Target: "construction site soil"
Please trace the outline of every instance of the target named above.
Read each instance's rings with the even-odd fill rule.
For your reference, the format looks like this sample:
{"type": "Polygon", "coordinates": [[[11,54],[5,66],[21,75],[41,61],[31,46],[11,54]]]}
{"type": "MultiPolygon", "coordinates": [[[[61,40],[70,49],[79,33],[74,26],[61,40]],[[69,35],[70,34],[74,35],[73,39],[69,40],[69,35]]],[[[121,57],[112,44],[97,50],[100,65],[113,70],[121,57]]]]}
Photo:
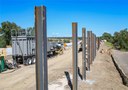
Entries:
{"type": "MultiPolygon", "coordinates": [[[[122,78],[121,78],[119,73],[116,68],[109,53],[108,54],[109,47],[108,47],[102,43],[98,52],[97,50],[97,55],[92,65],[91,66],[91,70],[89,71],[87,71],[87,75],[86,80],[81,80],[78,76],[78,90],[128,90],[128,87],[124,86],[122,82],[122,78]],[[102,50],[105,52],[100,52],[102,50]]],[[[71,90],[69,86],[68,85],[67,79],[65,75],[65,72],[68,72],[70,76],[71,80],[72,78],[72,48],[70,47],[64,51],[64,54],[53,57],[48,59],[48,84],[49,90],[71,90]]],[[[4,72],[0,74],[0,90],[36,90],[35,67],[35,65],[26,66],[22,65],[21,64],[21,68],[13,70],[9,70],[4,72]]],[[[82,68],[82,52],[81,52],[79,53],[78,54],[78,66],[80,67],[80,71],[82,71],[81,66],[82,68]]]]}

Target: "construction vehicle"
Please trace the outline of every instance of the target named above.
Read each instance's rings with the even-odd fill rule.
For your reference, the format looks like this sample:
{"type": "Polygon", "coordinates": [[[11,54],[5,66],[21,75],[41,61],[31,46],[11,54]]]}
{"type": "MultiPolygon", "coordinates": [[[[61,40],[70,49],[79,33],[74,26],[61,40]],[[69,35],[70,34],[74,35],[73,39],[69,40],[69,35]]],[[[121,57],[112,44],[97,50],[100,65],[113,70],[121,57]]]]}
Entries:
{"type": "MultiPolygon", "coordinates": [[[[11,36],[12,40],[12,53],[13,61],[17,63],[24,63],[22,64],[27,65],[34,64],[36,62],[35,55],[36,55],[35,48],[35,37],[31,35],[31,33],[26,30],[21,30],[15,31],[17,30],[12,30],[11,36]]],[[[58,49],[58,46],[56,42],[48,42],[47,40],[47,55],[51,55],[55,54],[58,49]]]]}

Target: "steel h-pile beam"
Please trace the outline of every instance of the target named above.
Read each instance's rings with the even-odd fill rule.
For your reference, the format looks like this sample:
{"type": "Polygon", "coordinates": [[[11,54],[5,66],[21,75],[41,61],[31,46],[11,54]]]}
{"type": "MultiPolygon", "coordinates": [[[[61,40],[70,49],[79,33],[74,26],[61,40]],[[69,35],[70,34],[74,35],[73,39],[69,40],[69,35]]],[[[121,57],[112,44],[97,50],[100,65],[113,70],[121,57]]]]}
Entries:
{"type": "Polygon", "coordinates": [[[48,82],[47,67],[47,36],[46,21],[46,7],[44,6],[38,6],[40,7],[35,7],[35,24],[36,40],[36,90],[48,90],[48,82]]]}

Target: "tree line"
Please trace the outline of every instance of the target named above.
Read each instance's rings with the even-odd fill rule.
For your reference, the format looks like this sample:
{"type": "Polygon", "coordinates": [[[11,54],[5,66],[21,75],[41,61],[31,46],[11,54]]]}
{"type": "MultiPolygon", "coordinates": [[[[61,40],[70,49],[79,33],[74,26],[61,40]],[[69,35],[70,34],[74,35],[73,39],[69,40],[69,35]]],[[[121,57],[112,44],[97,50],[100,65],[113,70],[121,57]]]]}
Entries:
{"type": "Polygon", "coordinates": [[[106,33],[106,32],[99,38],[103,40],[104,39],[113,44],[113,45],[115,49],[128,51],[128,29],[126,28],[122,30],[118,31],[120,32],[115,32],[112,36],[110,33],[106,33]]]}
{"type": "MultiPolygon", "coordinates": [[[[14,22],[4,21],[6,22],[2,22],[0,26],[0,48],[6,48],[6,46],[10,46],[11,44],[11,30],[17,30],[15,31],[23,30],[23,28],[19,26],[15,23],[14,22]]],[[[35,28],[33,27],[29,27],[26,29],[29,33],[30,30],[31,34],[32,35],[34,36],[35,34],[35,28]]],[[[71,41],[69,40],[73,37],[60,37],[61,38],[62,38],[65,40],[62,42],[67,43],[71,41]]],[[[80,37],[77,39],[81,39],[81,37],[80,37]]],[[[56,38],[60,38],[58,37],[54,37],[56,38]]],[[[52,36],[51,38],[53,38],[52,36]]]]}
{"type": "MultiPolygon", "coordinates": [[[[2,22],[0,28],[0,48],[5,48],[7,46],[11,45],[11,31],[12,29],[17,31],[22,29],[24,28],[22,28],[15,23],[14,22],[4,21],[6,22],[2,22]]],[[[27,30],[32,31],[32,35],[34,35],[34,28],[32,27],[28,27],[27,30]]]]}
{"type": "MultiPolygon", "coordinates": [[[[103,35],[99,38],[102,40],[104,39],[113,44],[113,45],[116,49],[123,50],[127,50],[128,52],[128,30],[127,28],[122,30],[118,31],[120,32],[116,32],[112,35],[109,33],[105,33],[107,32],[103,33],[103,35]]],[[[0,48],[4,48],[8,45],[11,45],[11,30],[13,29],[17,31],[20,30],[24,29],[22,28],[15,23],[14,22],[4,21],[6,22],[2,22],[0,28],[0,48]]],[[[26,30],[33,32],[30,34],[32,35],[36,34],[34,32],[34,30],[35,32],[34,27],[28,27],[26,30]]],[[[82,37],[78,38],[81,39],[81,38],[82,37]]]]}

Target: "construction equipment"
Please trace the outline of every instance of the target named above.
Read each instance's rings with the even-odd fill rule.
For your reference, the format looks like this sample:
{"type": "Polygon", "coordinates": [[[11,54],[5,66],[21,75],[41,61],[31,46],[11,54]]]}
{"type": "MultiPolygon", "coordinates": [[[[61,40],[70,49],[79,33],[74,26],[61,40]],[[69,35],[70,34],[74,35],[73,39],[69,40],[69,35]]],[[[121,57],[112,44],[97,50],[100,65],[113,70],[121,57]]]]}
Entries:
{"type": "MultiPolygon", "coordinates": [[[[24,63],[22,64],[27,65],[34,64],[36,62],[35,55],[35,37],[30,34],[31,33],[26,30],[21,30],[15,31],[17,30],[12,30],[11,36],[12,40],[12,55],[14,63],[24,63]]],[[[58,51],[58,46],[57,44],[59,43],[55,42],[48,42],[47,40],[47,53],[48,57],[49,55],[53,55],[57,52],[55,51],[58,51]]]]}
{"type": "Polygon", "coordinates": [[[22,63],[26,65],[28,65],[34,63],[35,63],[35,43],[34,36],[30,36],[26,31],[27,30],[20,30],[17,32],[18,31],[14,31],[11,33],[12,41],[12,55],[14,63],[22,63]]]}
{"type": "Polygon", "coordinates": [[[57,45],[56,53],[60,55],[64,54],[63,53],[63,47],[59,45],[57,45]]]}

